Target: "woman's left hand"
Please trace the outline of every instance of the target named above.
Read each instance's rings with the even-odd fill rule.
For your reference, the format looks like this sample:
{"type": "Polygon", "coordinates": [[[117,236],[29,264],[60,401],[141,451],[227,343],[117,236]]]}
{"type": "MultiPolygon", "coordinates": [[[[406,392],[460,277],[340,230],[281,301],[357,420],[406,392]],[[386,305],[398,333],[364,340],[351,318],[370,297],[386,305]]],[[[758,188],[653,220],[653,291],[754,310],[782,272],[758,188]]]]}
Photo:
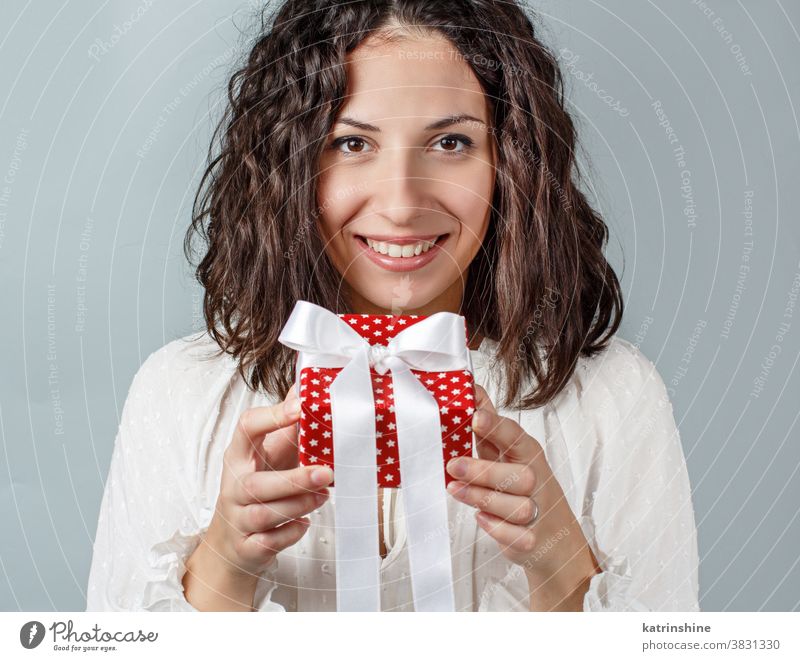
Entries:
{"type": "Polygon", "coordinates": [[[458,500],[479,509],[476,515],[479,525],[498,543],[503,555],[513,562],[523,566],[532,584],[559,572],[561,585],[584,582],[599,570],[596,559],[546,459],[542,446],[515,421],[498,415],[486,391],[475,383],[476,407],[472,420],[479,458],[459,457],[448,462],[447,471],[456,479],[448,485],[448,492],[458,500]]]}

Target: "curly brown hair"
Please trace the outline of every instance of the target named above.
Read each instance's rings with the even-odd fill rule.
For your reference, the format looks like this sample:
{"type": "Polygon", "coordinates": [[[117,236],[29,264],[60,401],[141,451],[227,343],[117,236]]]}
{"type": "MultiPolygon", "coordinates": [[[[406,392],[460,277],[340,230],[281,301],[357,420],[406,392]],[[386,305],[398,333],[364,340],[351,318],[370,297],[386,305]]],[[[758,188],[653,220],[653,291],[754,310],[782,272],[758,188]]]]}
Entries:
{"type": "Polygon", "coordinates": [[[249,387],[284,397],[293,383],[294,353],[277,339],[297,300],[304,299],[338,313],[351,312],[340,291],[341,275],[328,259],[314,219],[318,217],[316,186],[320,153],[346,96],[345,57],[365,39],[395,24],[442,34],[464,56],[492,105],[492,131],[499,155],[489,226],[482,247],[468,268],[462,308],[470,337],[483,336],[497,342],[496,358],[504,388],[503,408],[535,408],[548,402],[560,392],[573,374],[579,355],[591,356],[605,348],[621,322],[623,307],[620,284],[604,253],[609,229],[576,185],[580,175],[575,159],[576,130],[565,107],[562,76],[555,56],[536,38],[530,17],[516,2],[481,0],[368,0],[348,2],[329,0],[286,0],[271,16],[261,13],[261,31],[242,66],[234,72],[227,86],[228,105],[213,135],[207,165],[194,200],[191,223],[183,243],[186,256],[193,264],[193,236],[200,235],[206,247],[195,275],[204,288],[204,313],[207,329],[222,351],[234,356],[249,387]]]}

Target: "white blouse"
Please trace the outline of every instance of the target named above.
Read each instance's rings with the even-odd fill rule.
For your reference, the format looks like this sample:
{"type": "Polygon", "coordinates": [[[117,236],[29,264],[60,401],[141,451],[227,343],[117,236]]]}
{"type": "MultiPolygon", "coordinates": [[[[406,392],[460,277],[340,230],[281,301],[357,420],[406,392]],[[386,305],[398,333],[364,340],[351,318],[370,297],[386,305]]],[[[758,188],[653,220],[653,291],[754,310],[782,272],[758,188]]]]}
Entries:
{"type": "MultiPolygon", "coordinates": [[[[572,379],[553,401],[538,409],[519,412],[499,408],[493,354],[497,344],[485,338],[480,349],[471,351],[475,381],[486,389],[500,414],[514,419],[539,442],[603,571],[593,576],[583,602],[584,611],[698,611],[698,548],[690,484],[682,446],[665,386],[653,363],[630,343],[614,335],[607,349],[591,358],[581,357],[572,379]]],[[[223,456],[240,413],[248,407],[272,404],[279,400],[251,391],[238,373],[232,356],[209,358],[216,344],[206,333],[175,340],[151,354],[136,373],[123,410],[100,510],[88,586],[87,611],[196,611],[183,595],[184,563],[199,543],[212,518],[219,491],[223,456]]],[[[328,500],[310,515],[311,525],[298,543],[280,552],[258,582],[253,605],[260,611],[336,611],[334,536],[335,486],[328,500]]],[[[455,602],[458,611],[527,611],[530,600],[525,572],[502,555],[496,542],[476,524],[475,509],[448,496],[455,602]]],[[[402,501],[396,489],[385,489],[383,505],[386,558],[381,561],[382,611],[413,611],[402,501]]]]}

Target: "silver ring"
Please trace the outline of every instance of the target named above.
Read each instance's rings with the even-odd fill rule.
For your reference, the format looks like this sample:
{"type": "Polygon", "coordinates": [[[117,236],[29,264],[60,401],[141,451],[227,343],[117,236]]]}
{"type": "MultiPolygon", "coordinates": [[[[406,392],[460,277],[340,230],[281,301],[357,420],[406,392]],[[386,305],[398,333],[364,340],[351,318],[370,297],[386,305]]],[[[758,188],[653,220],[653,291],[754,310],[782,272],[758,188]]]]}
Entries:
{"type": "Polygon", "coordinates": [[[535,499],[531,498],[532,501],[534,505],[535,509],[534,513],[531,518],[527,523],[526,526],[531,526],[538,519],[539,515],[539,508],[538,504],[535,499]]]}

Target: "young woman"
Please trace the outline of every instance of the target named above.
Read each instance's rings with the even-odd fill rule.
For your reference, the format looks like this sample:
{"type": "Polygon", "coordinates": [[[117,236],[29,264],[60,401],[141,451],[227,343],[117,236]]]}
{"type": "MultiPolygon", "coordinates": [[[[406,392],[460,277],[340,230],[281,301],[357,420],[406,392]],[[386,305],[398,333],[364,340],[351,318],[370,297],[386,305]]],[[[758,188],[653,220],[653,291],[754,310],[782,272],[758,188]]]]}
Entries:
{"type": "MultiPolygon", "coordinates": [[[[448,501],[455,597],[457,610],[698,610],[696,529],[685,460],[665,386],[653,365],[636,347],[616,336],[623,308],[618,280],[603,254],[608,229],[576,186],[574,127],[564,107],[562,83],[554,56],[536,39],[530,19],[514,2],[394,0],[347,3],[288,0],[272,19],[229,85],[230,105],[217,134],[221,139],[198,192],[187,251],[196,232],[207,242],[196,274],[205,288],[206,332],[171,342],[148,358],[137,373],[125,405],[100,514],[88,595],[87,610],[335,610],[334,521],[335,490],[330,469],[298,466],[293,353],[277,339],[297,299],[308,300],[335,312],[424,314],[453,311],[467,318],[477,397],[473,426],[478,455],[449,462],[447,469],[455,479],[448,501]]],[[[402,503],[395,489],[385,489],[380,510],[382,610],[413,610],[402,503]]]]}

